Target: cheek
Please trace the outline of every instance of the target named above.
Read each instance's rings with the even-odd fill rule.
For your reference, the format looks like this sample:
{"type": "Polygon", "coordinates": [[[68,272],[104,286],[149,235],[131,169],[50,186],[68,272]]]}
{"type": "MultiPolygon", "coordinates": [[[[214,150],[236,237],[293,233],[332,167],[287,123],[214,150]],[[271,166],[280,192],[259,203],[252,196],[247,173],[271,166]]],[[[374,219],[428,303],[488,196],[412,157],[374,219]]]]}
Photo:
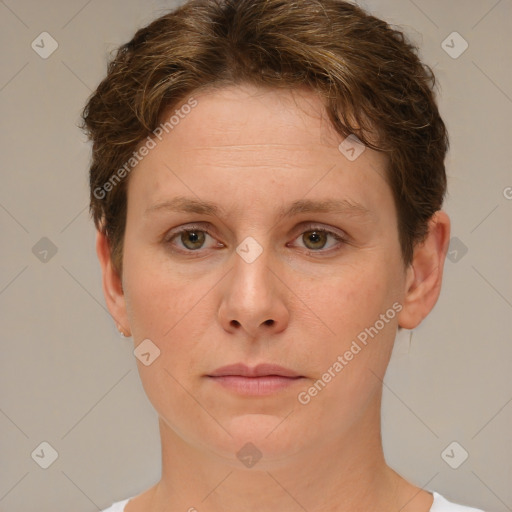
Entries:
{"type": "Polygon", "coordinates": [[[397,328],[398,289],[397,282],[398,273],[393,273],[393,268],[383,264],[381,258],[377,258],[374,264],[365,263],[361,265],[341,268],[312,296],[310,291],[310,305],[329,329],[322,330],[323,336],[314,336],[309,325],[303,325],[304,331],[308,333],[308,347],[303,347],[308,353],[309,360],[316,371],[314,377],[327,382],[324,390],[322,382],[320,385],[322,398],[315,399],[317,404],[340,403],[344,413],[348,414],[355,402],[363,400],[375,389],[379,386],[378,376],[383,376],[389,360],[397,328]]]}
{"type": "Polygon", "coordinates": [[[136,252],[132,249],[127,255],[124,266],[124,287],[134,344],[138,346],[143,340],[149,339],[160,350],[159,354],[148,367],[140,361],[136,361],[142,385],[149,400],[161,418],[176,432],[185,439],[194,431],[194,425],[204,422],[204,412],[197,406],[189,393],[196,394],[194,387],[196,376],[205,370],[205,348],[202,343],[207,337],[212,324],[211,307],[208,303],[208,296],[201,299],[214,282],[208,287],[204,279],[191,282],[164,269],[152,260],[150,255],[136,252]]]}
{"type": "Polygon", "coordinates": [[[389,292],[390,287],[381,274],[368,272],[367,274],[352,274],[350,278],[333,280],[328,287],[328,293],[317,299],[322,318],[334,333],[315,340],[314,347],[310,341],[315,338],[309,333],[309,350],[308,359],[314,371],[308,386],[304,387],[296,398],[299,411],[309,418],[314,418],[314,422],[307,422],[305,435],[314,435],[314,429],[320,426],[325,435],[338,435],[340,430],[355,424],[372,401],[377,400],[383,377],[389,361],[396,332],[396,312],[392,307],[394,294],[389,292]],[[386,321],[381,319],[387,312],[386,321]],[[376,279],[380,275],[380,282],[376,279]]]}
{"type": "Polygon", "coordinates": [[[161,252],[150,249],[143,250],[139,248],[127,238],[125,243],[124,278],[123,283],[133,334],[136,341],[146,338],[161,340],[175,336],[175,332],[182,328],[183,324],[189,323],[188,316],[192,314],[199,298],[200,289],[204,289],[205,283],[201,282],[188,280],[169,267],[169,262],[162,258],[161,252]]]}
{"type": "Polygon", "coordinates": [[[212,277],[191,280],[177,274],[152,258],[150,253],[138,252],[132,250],[125,262],[125,292],[134,344],[138,346],[144,339],[149,339],[159,349],[159,357],[148,367],[137,361],[141,379],[147,395],[157,411],[174,410],[178,407],[183,408],[187,401],[180,384],[189,388],[190,379],[205,372],[205,350],[208,345],[208,337],[215,319],[210,296],[206,292],[215,286],[216,280],[212,277]]]}
{"type": "Polygon", "coordinates": [[[327,277],[321,279],[321,285],[311,289],[310,284],[304,284],[298,294],[308,298],[306,302],[318,315],[330,329],[325,332],[340,340],[348,341],[354,337],[360,332],[374,323],[399,297],[396,279],[392,271],[392,267],[387,266],[382,263],[382,258],[368,258],[355,264],[344,266],[340,266],[327,277]]]}

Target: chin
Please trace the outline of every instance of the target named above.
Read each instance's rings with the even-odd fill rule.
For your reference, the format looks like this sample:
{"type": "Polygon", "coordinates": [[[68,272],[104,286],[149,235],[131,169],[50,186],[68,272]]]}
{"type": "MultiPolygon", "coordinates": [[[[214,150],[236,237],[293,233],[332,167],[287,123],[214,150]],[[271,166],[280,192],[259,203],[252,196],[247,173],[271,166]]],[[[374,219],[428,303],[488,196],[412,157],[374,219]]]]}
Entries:
{"type": "Polygon", "coordinates": [[[267,414],[244,414],[233,418],[228,423],[224,423],[232,437],[223,436],[220,440],[220,445],[212,447],[214,451],[236,469],[270,470],[289,463],[289,459],[299,451],[306,440],[299,430],[299,425],[295,425],[297,430],[294,434],[294,424],[289,418],[267,414]]]}

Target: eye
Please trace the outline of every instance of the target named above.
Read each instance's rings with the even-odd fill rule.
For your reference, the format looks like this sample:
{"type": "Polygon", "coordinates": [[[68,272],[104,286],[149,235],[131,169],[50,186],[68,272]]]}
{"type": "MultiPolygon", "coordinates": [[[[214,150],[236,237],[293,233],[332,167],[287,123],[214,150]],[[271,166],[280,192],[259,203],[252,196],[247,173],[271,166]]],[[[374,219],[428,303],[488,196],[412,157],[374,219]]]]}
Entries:
{"type": "Polygon", "coordinates": [[[198,227],[190,226],[185,229],[181,229],[178,231],[173,232],[165,239],[165,243],[175,246],[177,243],[177,248],[178,252],[190,252],[197,251],[202,248],[207,238],[208,237],[212,238],[208,232],[203,229],[199,229],[198,227]]]}
{"type": "MultiPolygon", "coordinates": [[[[215,240],[208,232],[208,231],[197,226],[189,226],[172,232],[165,238],[164,242],[172,247],[176,252],[187,253],[195,252],[205,248],[205,243],[208,236],[215,242],[215,240]]],[[[313,226],[307,225],[308,230],[302,232],[296,240],[300,239],[304,245],[302,246],[311,252],[326,252],[333,247],[347,242],[347,239],[342,234],[317,226],[313,226]],[[335,242],[327,247],[330,238],[335,242]]],[[[210,248],[220,247],[224,247],[223,243],[217,242],[211,245],[210,248]]]]}
{"type": "Polygon", "coordinates": [[[310,229],[301,233],[303,234],[295,240],[300,239],[306,248],[307,249],[313,252],[325,252],[324,249],[328,250],[337,245],[336,242],[341,243],[345,243],[346,241],[345,237],[341,234],[336,232],[315,226],[308,226],[310,229]],[[328,247],[327,246],[329,238],[334,239],[335,242],[328,247]]]}

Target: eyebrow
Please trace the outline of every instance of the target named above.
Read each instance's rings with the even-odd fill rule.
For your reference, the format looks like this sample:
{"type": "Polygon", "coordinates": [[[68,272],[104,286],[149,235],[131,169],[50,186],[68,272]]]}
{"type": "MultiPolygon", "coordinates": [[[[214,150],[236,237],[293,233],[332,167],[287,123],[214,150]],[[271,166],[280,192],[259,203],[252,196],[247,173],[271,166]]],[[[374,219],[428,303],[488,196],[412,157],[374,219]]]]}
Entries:
{"type": "MultiPolygon", "coordinates": [[[[348,215],[364,216],[368,216],[373,213],[361,204],[347,199],[342,199],[310,200],[302,199],[294,202],[290,205],[279,209],[277,213],[278,218],[280,219],[303,213],[332,213],[348,215]]],[[[151,206],[144,211],[145,216],[156,212],[165,211],[183,213],[193,213],[220,217],[225,214],[225,210],[221,207],[212,202],[200,200],[183,196],[179,196],[170,200],[161,202],[151,206]]]]}

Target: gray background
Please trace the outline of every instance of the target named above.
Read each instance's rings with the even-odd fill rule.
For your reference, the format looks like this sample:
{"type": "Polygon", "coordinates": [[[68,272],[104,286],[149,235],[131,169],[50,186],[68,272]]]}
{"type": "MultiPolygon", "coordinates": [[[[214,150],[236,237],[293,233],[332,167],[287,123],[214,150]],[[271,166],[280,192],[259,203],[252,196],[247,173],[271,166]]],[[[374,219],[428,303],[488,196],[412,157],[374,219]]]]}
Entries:
{"type": "MultiPolygon", "coordinates": [[[[0,305],[2,332],[0,379],[0,510],[5,512],[70,510],[91,511],[109,506],[113,501],[141,493],[159,479],[160,451],[157,418],[140,385],[131,340],[121,340],[105,308],[94,246],[94,230],[87,211],[89,146],[76,126],[83,103],[105,73],[107,53],[174,3],[154,0],[44,0],[0,0],[0,35],[4,58],[0,71],[1,164],[0,217],[3,262],[0,273],[0,305]],[[56,51],[44,60],[30,45],[45,30],[59,43],[56,51]],[[59,456],[47,470],[39,465],[51,452],[37,458],[43,440],[54,448],[59,456]]],[[[452,220],[452,239],[442,295],[432,314],[417,330],[400,333],[385,381],[383,412],[383,438],[388,463],[415,484],[439,491],[452,500],[493,511],[512,510],[512,344],[511,221],[512,211],[511,132],[512,96],[512,0],[369,0],[361,4],[393,24],[400,25],[421,48],[425,61],[433,66],[439,80],[440,108],[450,131],[452,148],[448,158],[449,194],[445,207],[452,220]],[[452,469],[441,456],[444,449],[455,440],[470,456],[458,469],[452,469]],[[457,59],[447,54],[461,51],[463,40],[447,36],[456,30],[470,46],[457,59]]],[[[462,454],[458,447],[450,453],[452,465],[462,454]]],[[[44,52],[51,47],[46,38],[44,52]]]]}

